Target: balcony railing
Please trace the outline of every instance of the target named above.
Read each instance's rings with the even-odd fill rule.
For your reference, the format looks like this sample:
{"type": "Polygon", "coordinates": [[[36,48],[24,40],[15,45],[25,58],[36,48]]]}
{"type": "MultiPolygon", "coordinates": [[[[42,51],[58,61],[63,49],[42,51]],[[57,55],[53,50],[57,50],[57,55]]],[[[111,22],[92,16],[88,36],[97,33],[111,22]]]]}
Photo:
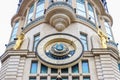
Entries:
{"type": "Polygon", "coordinates": [[[75,16],[81,20],[81,21],[89,23],[95,28],[96,28],[95,24],[93,22],[86,18],[82,16],[78,15],[75,16]]]}
{"type": "Polygon", "coordinates": [[[25,28],[26,28],[35,23],[45,18],[43,17],[45,16],[41,16],[32,21],[30,23],[25,26],[25,28]]]}
{"type": "Polygon", "coordinates": [[[116,48],[117,50],[118,44],[119,43],[116,43],[113,41],[108,41],[107,43],[108,47],[116,48]]]}
{"type": "Polygon", "coordinates": [[[15,40],[11,42],[9,42],[6,46],[6,50],[12,49],[16,42],[15,40]]]}
{"type": "Polygon", "coordinates": [[[70,8],[70,9],[74,11],[74,10],[71,5],[66,2],[62,1],[56,1],[58,2],[53,2],[52,5],[51,3],[47,9],[48,10],[54,7],[59,6],[64,6],[62,7],[66,6],[70,8]]]}
{"type": "Polygon", "coordinates": [[[22,3],[24,0],[19,0],[17,11],[18,12],[22,3]]]}
{"type": "Polygon", "coordinates": [[[107,6],[107,4],[106,0],[101,0],[102,3],[106,12],[109,13],[107,6]]]}

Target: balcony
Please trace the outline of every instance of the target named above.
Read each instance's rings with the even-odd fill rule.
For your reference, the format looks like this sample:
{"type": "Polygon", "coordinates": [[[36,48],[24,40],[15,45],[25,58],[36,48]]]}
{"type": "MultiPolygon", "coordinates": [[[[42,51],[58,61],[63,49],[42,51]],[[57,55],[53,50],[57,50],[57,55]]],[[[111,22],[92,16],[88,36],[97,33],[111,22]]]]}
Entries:
{"type": "Polygon", "coordinates": [[[106,0],[101,0],[102,3],[106,12],[109,13],[107,6],[107,4],[106,0]]]}
{"type": "Polygon", "coordinates": [[[94,23],[88,19],[82,16],[78,15],[76,15],[77,18],[84,22],[89,24],[93,26],[93,28],[97,28],[96,27],[95,23],[94,23]]]}
{"type": "Polygon", "coordinates": [[[19,0],[17,11],[18,12],[23,1],[24,0],[19,0]]]}
{"type": "Polygon", "coordinates": [[[110,48],[117,51],[118,49],[118,44],[113,41],[108,41],[107,44],[108,48],[110,48]]]}
{"type": "Polygon", "coordinates": [[[9,43],[8,43],[6,47],[6,50],[8,50],[12,49],[16,42],[17,41],[13,41],[9,43]]]}
{"type": "Polygon", "coordinates": [[[25,25],[24,29],[23,27],[23,32],[25,33],[34,27],[34,26],[40,24],[38,23],[46,22],[44,20],[44,16],[45,15],[41,16],[35,19],[29,23],[25,25]]]}
{"type": "Polygon", "coordinates": [[[62,1],[58,1],[56,2],[55,2],[48,6],[48,7],[45,14],[45,20],[54,27],[55,27],[56,30],[61,31],[64,29],[75,20],[76,16],[74,10],[71,5],[66,2],[62,1]]]}

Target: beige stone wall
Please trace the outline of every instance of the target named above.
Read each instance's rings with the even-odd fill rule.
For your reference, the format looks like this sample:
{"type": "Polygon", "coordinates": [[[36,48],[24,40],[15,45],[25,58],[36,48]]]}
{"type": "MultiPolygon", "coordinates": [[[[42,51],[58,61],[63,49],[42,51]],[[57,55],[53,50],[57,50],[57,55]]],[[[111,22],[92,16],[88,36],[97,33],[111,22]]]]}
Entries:
{"type": "MultiPolygon", "coordinates": [[[[91,80],[120,80],[120,72],[118,69],[118,60],[119,60],[117,48],[111,47],[113,48],[109,48],[103,49],[101,46],[100,39],[97,33],[98,23],[96,18],[96,23],[91,24],[93,23],[87,18],[89,18],[88,9],[87,10],[88,4],[87,6],[88,1],[86,0],[85,3],[85,8],[87,12],[86,17],[80,17],[78,18],[76,13],[73,11],[75,10],[65,5],[61,7],[57,6],[52,7],[55,9],[51,9],[43,16],[41,16],[45,18],[39,19],[41,18],[35,19],[35,17],[36,5],[38,0],[31,0],[33,1],[28,0],[24,0],[23,5],[22,3],[21,8],[18,12],[12,19],[11,24],[14,25],[15,21],[19,19],[20,23],[17,34],[18,36],[22,31],[25,33],[25,37],[22,44],[20,49],[16,50],[12,49],[14,45],[15,44],[11,44],[11,45],[7,47],[6,51],[0,58],[2,62],[2,67],[0,71],[0,80],[29,80],[29,77],[36,77],[36,80],[40,80],[40,77],[47,77],[47,80],[50,80],[52,76],[57,77],[58,73],[52,74],[51,73],[51,68],[56,65],[51,66],[49,65],[45,62],[41,61],[34,51],[33,50],[34,40],[34,36],[39,33],[40,35],[40,39],[48,35],[58,33],[66,33],[74,36],[80,39],[80,34],[82,33],[87,35],[87,37],[88,51],[83,51],[83,53],[82,57],[77,60],[74,64],[75,66],[75,63],[79,65],[79,73],[72,73],[72,69],[73,63],[67,65],[67,67],[64,64],[63,67],[53,67],[58,69],[58,72],[60,72],[62,77],[68,77],[68,80],[72,80],[72,77],[78,76],[80,80],[83,80],[83,77],[86,76],[90,77],[91,80]],[[33,20],[28,24],[26,24],[27,16],[29,12],[30,6],[33,2],[35,2],[34,7],[35,5],[34,11],[32,17],[33,20]],[[38,61],[38,66],[37,73],[35,74],[31,74],[30,72],[31,66],[31,62],[35,60],[35,61],[38,61]],[[90,72],[88,73],[83,73],[82,70],[82,60],[87,60],[89,63],[89,68],[90,72]],[[40,74],[41,64],[47,65],[48,69],[48,73],[44,74],[40,74]],[[55,26],[58,22],[59,23],[58,28],[60,24],[64,27],[60,32],[55,26]],[[68,68],[68,73],[61,73],[62,68],[68,68]],[[20,28],[24,28],[23,30],[20,28]],[[52,15],[55,14],[56,16],[52,15]],[[63,8],[65,9],[60,9],[63,8]],[[55,11],[58,10],[57,12],[55,11]]],[[[109,22],[111,26],[112,24],[112,19],[110,15],[106,13],[105,14],[104,8],[103,6],[99,0],[92,0],[91,2],[94,8],[93,7],[95,14],[97,10],[99,20],[100,22],[101,28],[105,33],[104,23],[104,19],[107,19],[109,22]]],[[[72,7],[76,9],[76,0],[72,0],[72,7]]],[[[48,0],[45,0],[45,8],[46,10],[49,5],[49,4],[48,0]]],[[[79,49],[79,51],[77,47],[78,53],[72,58],[75,59],[78,55],[81,49],[79,49]]],[[[73,38],[68,37],[64,37],[69,41],[72,41],[73,38]]],[[[44,41],[48,41],[52,38],[48,38],[44,41]]],[[[95,17],[97,17],[96,13],[95,15],[94,13],[95,17]]],[[[43,55],[45,51],[43,49],[43,55]]],[[[68,61],[66,60],[62,60],[66,62],[68,61]]],[[[55,0],[53,1],[57,1],[59,0],[55,0]]],[[[46,58],[44,59],[48,59],[50,58],[46,58]]],[[[56,38],[55,36],[52,37],[56,38]]],[[[47,57],[46,55],[43,56],[47,57]]],[[[53,61],[54,63],[54,60],[50,60],[53,61]]],[[[78,45],[80,44],[75,44],[78,45]]]]}
{"type": "MultiPolygon", "coordinates": [[[[95,42],[95,40],[96,39],[92,40],[92,38],[95,34],[95,38],[97,37],[99,38],[95,30],[90,27],[76,22],[77,23],[73,23],[69,25],[66,29],[61,32],[60,33],[65,33],[70,34],[74,36],[75,36],[80,39],[80,33],[86,34],[87,35],[88,49],[89,50],[91,50],[93,48],[97,48],[101,46],[99,45],[101,45],[99,40],[95,42]],[[94,46],[94,44],[98,45],[99,46],[94,46]]],[[[27,42],[22,43],[24,44],[22,45],[29,45],[29,47],[25,46],[27,47],[23,46],[20,48],[25,49],[26,49],[26,48],[31,51],[33,50],[33,46],[34,36],[35,35],[39,33],[40,35],[40,39],[41,39],[46,36],[51,34],[58,33],[59,33],[58,31],[50,25],[48,24],[43,23],[39,25],[32,29],[28,32],[25,34],[25,39],[29,39],[25,41],[27,42]]]]}
{"type": "Polygon", "coordinates": [[[119,79],[120,74],[118,68],[118,64],[117,59],[116,59],[111,55],[109,54],[115,54],[109,51],[110,50],[106,51],[107,50],[103,51],[102,53],[102,51],[98,53],[99,52],[95,52],[100,55],[95,56],[95,61],[97,74],[98,80],[119,80],[120,78],[119,79]]]}

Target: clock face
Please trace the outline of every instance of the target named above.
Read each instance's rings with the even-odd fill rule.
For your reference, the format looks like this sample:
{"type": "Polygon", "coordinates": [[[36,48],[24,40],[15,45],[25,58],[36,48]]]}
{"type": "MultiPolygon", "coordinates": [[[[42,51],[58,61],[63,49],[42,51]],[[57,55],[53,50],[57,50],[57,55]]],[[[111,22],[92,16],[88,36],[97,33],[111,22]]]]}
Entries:
{"type": "Polygon", "coordinates": [[[60,33],[56,33],[58,34],[52,34],[45,37],[40,40],[37,46],[36,50],[37,54],[40,59],[42,63],[48,65],[52,67],[59,67],[60,69],[60,66],[64,66],[65,64],[65,66],[74,64],[75,63],[79,60],[83,52],[83,47],[80,40],[76,37],[72,35],[68,34],[60,33]]]}

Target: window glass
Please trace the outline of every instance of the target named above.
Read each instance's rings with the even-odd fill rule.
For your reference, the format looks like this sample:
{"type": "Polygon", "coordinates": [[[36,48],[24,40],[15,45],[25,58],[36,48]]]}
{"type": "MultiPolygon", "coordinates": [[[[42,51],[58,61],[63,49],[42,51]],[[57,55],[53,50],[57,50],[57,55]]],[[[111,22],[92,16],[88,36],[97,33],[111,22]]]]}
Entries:
{"type": "Polygon", "coordinates": [[[29,80],[36,80],[36,77],[30,77],[29,80]]]}
{"type": "Polygon", "coordinates": [[[68,73],[68,68],[65,68],[60,70],[62,71],[60,72],[64,73],[68,73]]]}
{"type": "Polygon", "coordinates": [[[43,15],[44,13],[44,2],[46,1],[42,0],[39,0],[37,4],[36,14],[36,18],[37,18],[43,15]]]}
{"type": "Polygon", "coordinates": [[[120,72],[120,63],[118,64],[119,70],[120,72]]]}
{"type": "Polygon", "coordinates": [[[95,23],[94,11],[92,6],[89,2],[88,5],[88,10],[89,16],[91,19],[90,20],[95,23]]]}
{"type": "Polygon", "coordinates": [[[75,0],[77,1],[76,4],[77,4],[76,7],[76,13],[84,17],[86,17],[85,4],[84,0],[75,0]]]}
{"type": "Polygon", "coordinates": [[[32,61],[31,66],[30,74],[31,72],[32,74],[37,73],[38,62],[36,61],[32,61]]]}
{"type": "Polygon", "coordinates": [[[58,69],[51,68],[51,73],[57,73],[58,71],[58,69]]]}
{"type": "Polygon", "coordinates": [[[48,67],[42,64],[41,65],[41,73],[47,73],[48,69],[48,67]]]}
{"type": "Polygon", "coordinates": [[[34,8],[34,4],[32,4],[29,10],[27,21],[27,23],[30,23],[33,15],[34,8]]]}
{"type": "Polygon", "coordinates": [[[106,31],[106,33],[110,40],[114,40],[113,39],[111,28],[106,20],[104,23],[106,31]]]}
{"type": "Polygon", "coordinates": [[[68,80],[68,77],[62,77],[62,80],[68,80]]]}
{"type": "Polygon", "coordinates": [[[15,40],[13,39],[16,38],[18,28],[19,24],[19,23],[20,22],[16,21],[14,26],[13,29],[11,36],[10,42],[15,40]]]}
{"type": "Polygon", "coordinates": [[[83,80],[90,80],[90,77],[83,77],[83,80]]]}
{"type": "Polygon", "coordinates": [[[79,80],[79,77],[73,77],[72,80],[79,80]]]}
{"type": "Polygon", "coordinates": [[[33,51],[35,51],[38,43],[40,39],[40,35],[39,34],[35,36],[34,37],[34,42],[33,47],[33,51]]]}
{"type": "Polygon", "coordinates": [[[84,49],[84,51],[87,51],[88,50],[87,37],[85,34],[80,34],[80,39],[83,45],[84,49]]]}
{"type": "Polygon", "coordinates": [[[52,77],[51,80],[56,80],[56,77],[52,77]]]}
{"type": "Polygon", "coordinates": [[[72,73],[79,73],[78,64],[77,64],[73,66],[72,67],[72,73]]]}
{"type": "Polygon", "coordinates": [[[40,80],[47,80],[47,77],[41,77],[40,80]]]}
{"type": "Polygon", "coordinates": [[[85,73],[89,73],[89,68],[88,61],[82,61],[82,72],[85,73]]]}

